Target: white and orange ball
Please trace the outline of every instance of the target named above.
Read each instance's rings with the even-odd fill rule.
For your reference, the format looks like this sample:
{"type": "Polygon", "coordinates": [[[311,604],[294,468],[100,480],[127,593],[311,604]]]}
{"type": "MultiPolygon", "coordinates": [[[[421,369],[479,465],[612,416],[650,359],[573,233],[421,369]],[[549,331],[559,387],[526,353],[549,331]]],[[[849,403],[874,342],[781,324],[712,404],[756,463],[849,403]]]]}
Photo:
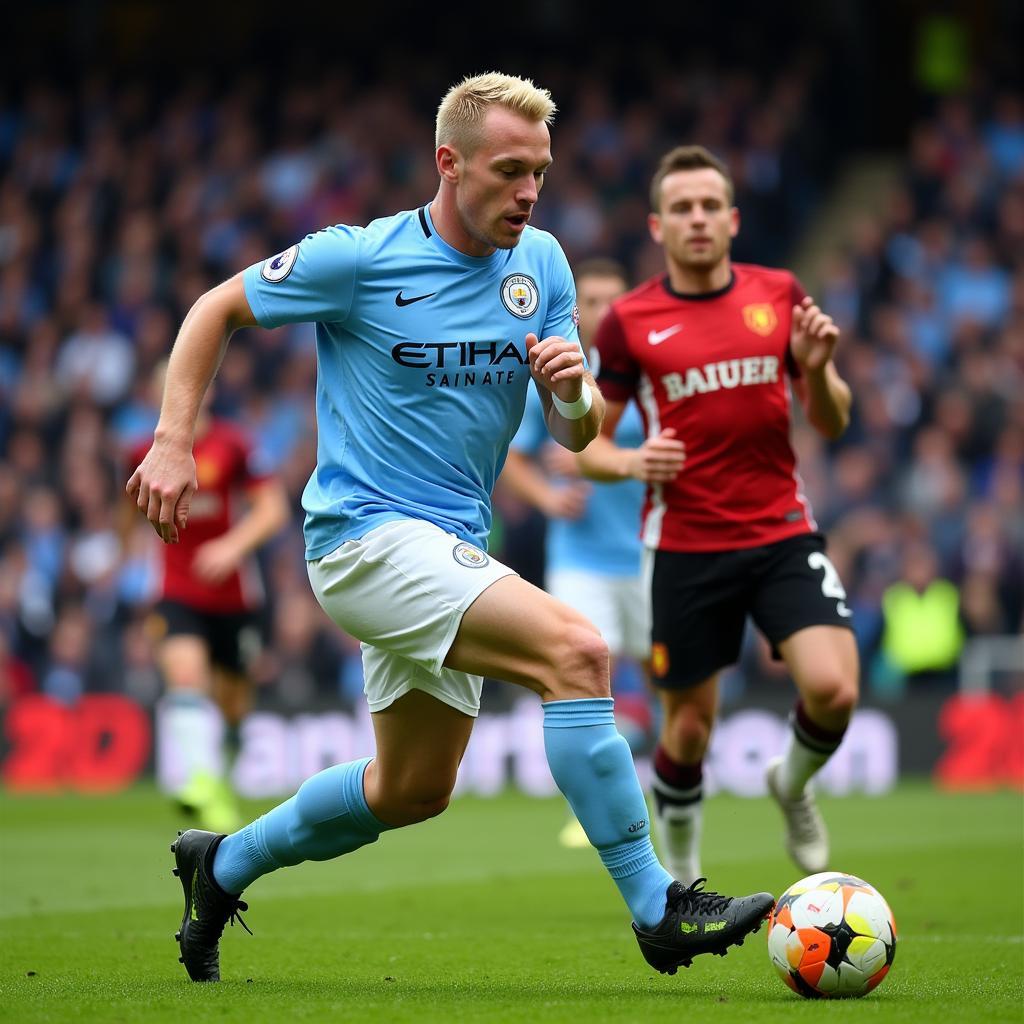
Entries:
{"type": "Polygon", "coordinates": [[[864,996],[885,978],[894,959],[896,944],[896,926],[892,912],[882,895],[870,884],[854,876],[833,872],[821,872],[795,882],[780,897],[769,919],[768,949],[771,962],[787,985],[800,995],[810,998],[845,998],[864,996]]]}

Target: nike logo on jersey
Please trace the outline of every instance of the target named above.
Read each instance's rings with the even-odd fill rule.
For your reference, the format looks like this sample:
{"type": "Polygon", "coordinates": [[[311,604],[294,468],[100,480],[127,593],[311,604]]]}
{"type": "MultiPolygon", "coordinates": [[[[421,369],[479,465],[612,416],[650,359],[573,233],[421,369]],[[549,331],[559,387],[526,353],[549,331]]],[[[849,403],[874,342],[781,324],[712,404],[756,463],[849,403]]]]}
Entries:
{"type": "Polygon", "coordinates": [[[660,331],[650,331],[648,335],[648,341],[650,345],[655,346],[660,344],[683,329],[681,324],[677,324],[660,331]]]}
{"type": "Polygon", "coordinates": [[[404,298],[401,290],[396,296],[395,300],[396,306],[403,307],[423,300],[431,297],[437,293],[430,293],[414,297],[404,298]]]}

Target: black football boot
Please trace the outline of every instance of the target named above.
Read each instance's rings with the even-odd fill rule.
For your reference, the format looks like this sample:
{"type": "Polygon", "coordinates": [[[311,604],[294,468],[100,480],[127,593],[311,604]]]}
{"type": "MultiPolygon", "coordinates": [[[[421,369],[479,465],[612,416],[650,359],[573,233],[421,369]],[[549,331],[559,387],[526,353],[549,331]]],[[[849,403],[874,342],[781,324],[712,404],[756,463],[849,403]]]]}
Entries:
{"type": "Polygon", "coordinates": [[[238,912],[249,908],[239,897],[225,892],[213,878],[213,862],[217,848],[225,835],[193,829],[180,833],[170,848],[175,855],[176,865],[172,873],[179,878],[184,892],[185,907],[180,931],[175,934],[181,953],[179,959],[193,981],[219,981],[219,941],[226,924],[237,919],[244,929],[252,934],[238,912]]]}
{"type": "Polygon", "coordinates": [[[774,897],[766,891],[745,897],[727,897],[714,892],[703,891],[704,878],[698,878],[687,888],[676,880],[668,887],[666,912],[661,921],[650,931],[632,925],[643,956],[651,966],[663,973],[675,974],[679,966],[689,967],[694,957],[708,953],[724,956],[731,945],[741,945],[746,935],[757,931],[774,906],[774,897]]]}

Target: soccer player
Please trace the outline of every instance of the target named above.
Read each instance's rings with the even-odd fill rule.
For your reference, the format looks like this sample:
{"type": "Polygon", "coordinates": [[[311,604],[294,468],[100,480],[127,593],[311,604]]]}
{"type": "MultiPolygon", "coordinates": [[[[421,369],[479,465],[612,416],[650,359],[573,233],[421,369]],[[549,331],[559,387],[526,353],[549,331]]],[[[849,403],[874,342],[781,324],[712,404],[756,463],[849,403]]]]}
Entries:
{"type": "Polygon", "coordinates": [[[479,706],[483,675],[505,679],[533,690],[543,700],[545,747],[551,770],[629,908],[640,948],[651,966],[670,973],[702,953],[721,952],[758,927],[773,903],[769,893],[731,899],[676,883],[658,861],[651,846],[647,811],[626,741],[614,729],[606,644],[583,616],[521,579],[483,550],[491,521],[490,492],[520,418],[530,377],[539,385],[551,434],[566,447],[578,451],[596,435],[604,408],[576,338],[573,282],[563,252],[552,237],[527,225],[551,160],[548,124],[555,110],[549,94],[526,80],[494,73],[463,80],[441,102],[436,123],[437,195],[427,205],[358,227],[330,226],[201,296],[186,318],[172,352],[155,443],[126,486],[164,541],[174,544],[186,526],[196,483],[190,443],[196,411],[234,328],[311,320],[316,324],[318,459],[303,497],[309,578],[320,603],[336,624],[362,641],[365,687],[375,732],[376,756],[329,768],[307,780],[291,799],[230,836],[190,829],[172,845],[186,901],[179,939],[182,961],[193,980],[219,979],[219,940],[226,922],[246,907],[238,897],[257,877],[290,864],[334,858],[377,840],[381,833],[428,819],[446,809],[479,706]]]}
{"type": "Polygon", "coordinates": [[[611,440],[626,401],[636,397],[646,419],[648,436],[672,428],[644,505],[643,538],[652,555],[652,671],[664,711],[653,784],[662,849],[668,868],[683,882],[698,877],[702,808],[702,762],[716,712],[719,672],[737,659],[748,613],[787,665],[799,693],[785,754],[767,765],[767,787],[784,813],[789,854],[806,873],[825,869],[829,859],[827,832],[807,783],[840,744],[858,698],[858,659],[845,593],[802,492],[790,440],[790,382],[811,424],[829,440],[840,436],[848,423],[851,394],[831,360],[839,331],[787,271],[732,263],[729,247],[741,224],[727,167],[701,146],[684,146],[665,154],[652,181],[649,226],[653,239],[664,248],[666,271],[616,301],[598,330],[599,380],[608,404],[601,437],[580,456],[589,474],[602,478],[630,473],[628,458],[611,440]],[[679,445],[686,461],[678,467],[679,445]]]}
{"type": "MultiPolygon", "coordinates": [[[[160,596],[153,617],[159,628],[157,658],[166,688],[160,717],[181,767],[181,782],[174,799],[206,828],[230,832],[241,824],[233,794],[226,780],[226,763],[238,747],[238,729],[251,704],[251,685],[247,676],[248,665],[259,646],[258,614],[264,595],[252,553],[281,529],[288,519],[288,498],[280,481],[257,466],[251,446],[244,434],[228,421],[211,416],[204,399],[195,424],[193,454],[200,491],[190,510],[189,529],[181,533],[178,545],[163,545],[160,596]]],[[[131,454],[133,465],[145,457],[148,444],[131,454]]],[[[159,385],[163,384],[164,369],[158,371],[159,385]]]]}
{"type": "MultiPolygon", "coordinates": [[[[642,545],[636,528],[644,498],[644,426],[635,404],[629,402],[615,430],[614,443],[637,462],[636,480],[630,475],[620,476],[589,494],[580,490],[575,457],[565,449],[551,443],[538,393],[531,388],[522,424],[511,444],[499,482],[548,516],[545,555],[545,590],[583,614],[598,627],[610,650],[610,674],[614,678],[617,658],[626,657],[646,664],[650,650],[649,601],[641,575],[642,545]]],[[[614,261],[597,259],[582,263],[575,271],[580,341],[589,350],[598,325],[613,301],[628,288],[625,270],[614,261]]],[[[571,847],[588,846],[586,834],[573,816],[559,834],[561,844],[571,847]]]]}

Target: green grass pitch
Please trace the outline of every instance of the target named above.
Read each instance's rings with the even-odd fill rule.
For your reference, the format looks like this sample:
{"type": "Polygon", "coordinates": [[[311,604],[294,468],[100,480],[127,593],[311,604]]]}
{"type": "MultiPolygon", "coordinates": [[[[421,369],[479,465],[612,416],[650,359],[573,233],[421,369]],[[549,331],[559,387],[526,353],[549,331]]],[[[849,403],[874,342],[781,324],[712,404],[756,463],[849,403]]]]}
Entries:
{"type": "MultiPolygon", "coordinates": [[[[117,1022],[417,1021],[721,1022],[827,1020],[924,1022],[1024,1020],[1024,803],[1019,793],[948,796],[921,784],[906,784],[888,797],[823,800],[833,839],[834,866],[875,883],[892,905],[900,929],[895,964],[882,987],[862,1000],[824,1004],[800,1001],[777,979],[767,959],[764,930],[724,958],[703,957],[671,979],[651,972],[638,953],[625,910],[593,851],[561,850],[554,838],[564,816],[562,802],[508,795],[492,800],[458,798],[445,815],[334,862],[293,867],[258,881],[247,894],[254,937],[229,927],[222,943],[222,984],[198,986],[187,981],[172,938],[182,910],[169,847],[179,823],[165,802],[148,787],[105,799],[0,797],[0,1020],[117,1022]]],[[[713,888],[733,894],[766,888],[777,894],[800,876],[781,851],[781,824],[767,800],[710,799],[706,819],[705,864],[713,888]]]]}

